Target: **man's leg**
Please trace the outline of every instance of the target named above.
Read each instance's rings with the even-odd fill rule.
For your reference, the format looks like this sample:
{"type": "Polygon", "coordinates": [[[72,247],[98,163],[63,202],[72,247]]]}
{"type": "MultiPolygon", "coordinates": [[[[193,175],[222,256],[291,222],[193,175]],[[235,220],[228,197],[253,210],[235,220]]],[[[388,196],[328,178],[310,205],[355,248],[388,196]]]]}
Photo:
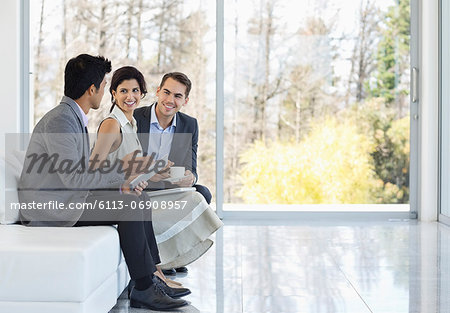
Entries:
{"type": "Polygon", "coordinates": [[[154,278],[153,273],[157,270],[153,258],[147,239],[146,223],[152,223],[148,219],[147,209],[142,210],[140,209],[130,211],[132,207],[139,207],[139,205],[130,205],[134,201],[141,201],[138,197],[131,195],[104,194],[91,196],[86,199],[87,203],[96,203],[102,201],[112,203],[117,203],[114,201],[122,201],[121,203],[125,209],[123,210],[107,210],[94,212],[94,210],[84,210],[79,222],[74,226],[108,225],[117,224],[121,249],[122,249],[131,277],[135,283],[134,289],[131,291],[130,300],[130,306],[138,308],[146,308],[154,310],[164,310],[177,308],[186,305],[186,301],[179,299],[173,299],[164,292],[159,285],[154,283],[154,278]],[[128,221],[129,217],[138,219],[135,221],[128,221]],[[102,213],[105,220],[99,220],[102,213]]]}
{"type": "Polygon", "coordinates": [[[202,185],[194,185],[194,186],[196,189],[196,191],[203,195],[203,196],[208,204],[212,203],[211,202],[212,197],[211,193],[207,187],[202,185]]]}
{"type": "MultiPolygon", "coordinates": [[[[153,258],[154,264],[158,264],[161,262],[158,248],[151,218],[148,218],[144,223],[144,229],[147,241],[148,247],[149,245],[150,252],[153,258]]],[[[143,201],[148,202],[146,203],[151,203],[151,199],[144,191],[139,198],[143,201]]]]}
{"type": "Polygon", "coordinates": [[[152,221],[145,221],[144,224],[145,235],[146,237],[148,246],[150,250],[150,252],[153,258],[153,261],[155,265],[161,263],[161,261],[157,244],[152,223],[152,221]]]}

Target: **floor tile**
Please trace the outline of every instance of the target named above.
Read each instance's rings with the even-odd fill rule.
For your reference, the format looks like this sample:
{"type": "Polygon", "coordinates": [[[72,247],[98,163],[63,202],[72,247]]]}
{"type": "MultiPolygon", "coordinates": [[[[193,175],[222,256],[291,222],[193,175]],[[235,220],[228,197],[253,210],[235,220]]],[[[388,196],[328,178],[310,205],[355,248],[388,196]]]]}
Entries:
{"type": "MultiPolygon", "coordinates": [[[[333,225],[330,221],[309,223],[302,221],[297,224],[293,220],[285,222],[253,224],[233,221],[233,225],[226,225],[213,236],[215,243],[207,253],[188,267],[188,275],[179,275],[175,278],[193,291],[186,298],[191,304],[180,312],[231,313],[254,312],[259,313],[306,312],[316,313],[327,312],[341,312],[360,313],[369,312],[450,313],[450,227],[437,223],[420,223],[416,221],[376,222],[352,222],[333,225]]],[[[141,313],[150,311],[130,309],[126,298],[122,297],[110,313],[141,313]]]]}

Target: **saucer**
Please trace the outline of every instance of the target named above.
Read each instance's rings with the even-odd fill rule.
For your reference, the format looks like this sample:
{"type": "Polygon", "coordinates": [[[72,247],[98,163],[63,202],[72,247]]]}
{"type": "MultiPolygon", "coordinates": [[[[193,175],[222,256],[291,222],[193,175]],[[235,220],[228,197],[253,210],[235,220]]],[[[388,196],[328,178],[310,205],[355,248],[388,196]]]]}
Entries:
{"type": "Polygon", "coordinates": [[[161,181],[171,182],[169,183],[174,183],[179,181],[183,179],[184,177],[184,176],[182,177],[174,177],[164,179],[161,181]]]}

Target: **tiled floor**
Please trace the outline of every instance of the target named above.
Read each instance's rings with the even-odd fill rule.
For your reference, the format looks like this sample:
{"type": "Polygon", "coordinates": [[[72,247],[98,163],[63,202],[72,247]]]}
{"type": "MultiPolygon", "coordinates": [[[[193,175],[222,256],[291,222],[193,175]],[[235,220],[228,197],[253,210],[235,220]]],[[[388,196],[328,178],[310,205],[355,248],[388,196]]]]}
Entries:
{"type": "MultiPolygon", "coordinates": [[[[415,221],[355,222],[342,223],[300,222],[276,222],[247,225],[243,222],[225,222],[225,226],[215,236],[215,245],[200,259],[189,266],[189,274],[175,278],[193,291],[186,299],[192,304],[177,312],[236,313],[240,312],[271,313],[294,312],[353,312],[357,313],[370,312],[390,313],[395,312],[450,312],[450,227],[436,223],[419,223],[415,221]]],[[[129,309],[128,301],[122,296],[111,313],[135,312],[140,313],[152,311],[129,309]]]]}

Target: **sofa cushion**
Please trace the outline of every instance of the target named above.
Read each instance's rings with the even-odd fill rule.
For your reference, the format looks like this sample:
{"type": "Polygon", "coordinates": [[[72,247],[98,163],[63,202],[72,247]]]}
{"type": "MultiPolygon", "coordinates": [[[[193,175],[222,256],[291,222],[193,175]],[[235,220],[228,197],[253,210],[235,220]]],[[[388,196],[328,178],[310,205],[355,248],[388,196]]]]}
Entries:
{"type": "Polygon", "coordinates": [[[6,202],[5,195],[5,161],[3,157],[0,157],[0,224],[4,224],[5,218],[5,206],[6,202]]]}
{"type": "Polygon", "coordinates": [[[117,230],[111,226],[67,227],[28,227],[20,225],[0,225],[0,301],[58,301],[81,302],[85,300],[109,277],[116,272],[121,260],[121,252],[117,230]]]}
{"type": "Polygon", "coordinates": [[[19,203],[17,190],[18,182],[20,178],[25,156],[25,152],[15,150],[7,154],[6,159],[0,158],[0,172],[5,179],[0,182],[0,188],[1,192],[4,192],[4,202],[0,203],[0,224],[12,224],[20,221],[18,209],[14,208],[14,203],[19,203]]]}

